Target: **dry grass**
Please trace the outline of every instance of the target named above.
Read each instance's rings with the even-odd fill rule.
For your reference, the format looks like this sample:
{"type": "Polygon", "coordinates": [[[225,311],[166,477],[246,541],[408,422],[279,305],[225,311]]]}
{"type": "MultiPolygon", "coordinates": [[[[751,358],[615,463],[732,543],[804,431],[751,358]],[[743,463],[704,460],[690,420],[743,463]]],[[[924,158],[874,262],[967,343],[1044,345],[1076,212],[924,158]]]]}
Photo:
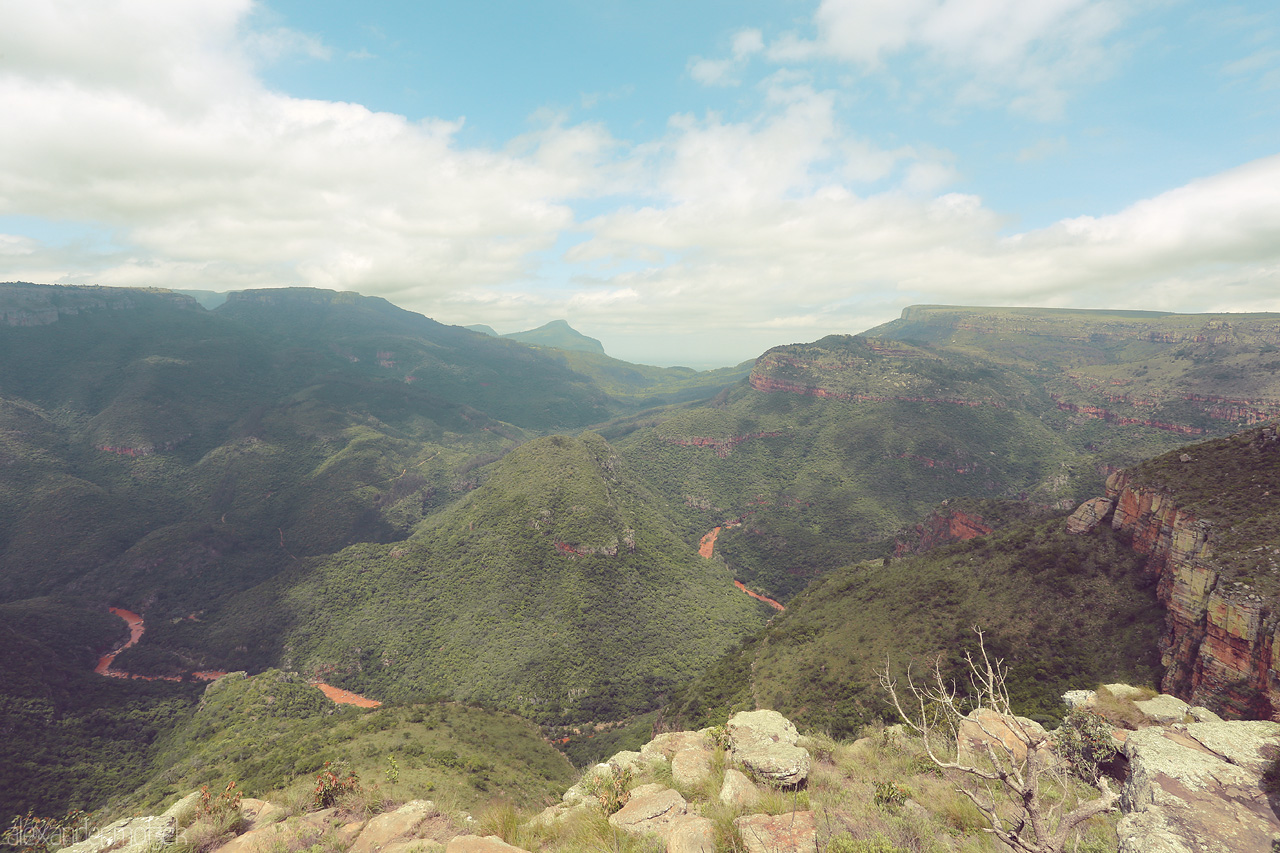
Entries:
{"type": "Polygon", "coordinates": [[[1114,694],[1105,686],[1098,686],[1091,710],[1108,722],[1115,726],[1130,729],[1136,729],[1150,724],[1150,720],[1134,705],[1135,701],[1144,701],[1158,695],[1154,689],[1147,687],[1141,688],[1142,692],[1134,697],[1121,697],[1114,694]]]}

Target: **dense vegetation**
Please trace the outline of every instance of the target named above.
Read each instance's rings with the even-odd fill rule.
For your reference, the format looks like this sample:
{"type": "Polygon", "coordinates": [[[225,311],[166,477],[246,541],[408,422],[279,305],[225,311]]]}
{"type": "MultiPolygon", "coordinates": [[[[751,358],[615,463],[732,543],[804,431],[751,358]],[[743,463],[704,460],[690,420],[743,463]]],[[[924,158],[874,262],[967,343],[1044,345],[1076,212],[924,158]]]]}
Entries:
{"type": "Polygon", "coordinates": [[[494,466],[483,484],[463,500],[423,523],[411,538],[395,545],[359,545],[305,565],[237,598],[200,640],[238,668],[276,661],[380,698],[416,699],[436,695],[494,703],[550,724],[617,717],[653,708],[664,690],[693,675],[734,639],[760,624],[760,606],[735,590],[723,565],[703,560],[681,540],[651,494],[632,479],[622,461],[599,436],[587,432],[577,439],[556,436],[529,442],[494,466]]]}
{"type": "Polygon", "coordinates": [[[97,808],[108,795],[136,788],[145,778],[153,741],[187,716],[198,694],[196,688],[164,682],[126,682],[93,674],[97,654],[122,640],[123,621],[110,614],[43,599],[0,604],[0,821],[33,808],[45,815],[62,814],[73,808],[97,808]]]}
{"type": "MultiPolygon", "coordinates": [[[[0,662],[3,742],[30,744],[3,772],[28,781],[16,803],[90,804],[135,784],[161,742],[168,762],[201,739],[181,741],[198,687],[109,681],[91,675],[92,658],[122,630],[103,608],[120,604],[147,615],[147,636],[117,661],[129,671],[171,676],[202,668],[295,670],[397,702],[449,696],[517,711],[549,727],[579,761],[600,753],[589,742],[632,743],[671,691],[733,648],[675,707],[676,716],[712,719],[749,696],[839,733],[880,716],[866,666],[909,626],[903,653],[962,649],[974,621],[1039,689],[1018,698],[1027,710],[1053,715],[1051,691],[1105,676],[1152,680],[1155,612],[1125,550],[1104,536],[1089,545],[1064,538],[1050,522],[1016,525],[973,543],[885,566],[883,562],[945,498],[991,511],[999,498],[1063,510],[1099,492],[1106,472],[1266,415],[1279,390],[1280,319],[922,307],[870,334],[774,348],[753,365],[701,373],[620,363],[557,325],[534,346],[443,325],[375,298],[298,288],[238,293],[212,311],[169,291],[0,284],[0,553],[0,625],[9,640],[0,662]],[[732,589],[734,578],[795,605],[754,638],[766,609],[732,589]],[[1089,645],[1107,631],[1123,637],[1124,661],[1089,645]],[[721,526],[713,559],[696,556],[700,537],[721,526]],[[1050,636],[1081,637],[1049,648],[1050,636]],[[585,722],[618,723],[598,733],[585,722]]],[[[1204,449],[1205,465],[1158,460],[1142,475],[1224,526],[1215,545],[1242,555],[1241,576],[1270,575],[1269,474],[1257,470],[1243,492],[1209,475],[1259,465],[1269,446],[1251,437],[1248,464],[1204,449]]],[[[236,722],[270,760],[236,771],[264,786],[303,766],[236,722]]],[[[184,784],[200,775],[192,767],[162,784],[184,784]]]]}
{"type": "Polygon", "coordinates": [[[523,806],[540,805],[559,794],[572,781],[573,768],[526,720],[456,703],[440,702],[365,710],[332,704],[319,690],[291,674],[270,670],[249,679],[236,672],[208,686],[197,710],[156,744],[151,778],[135,792],[115,804],[116,810],[145,810],[204,785],[220,789],[233,780],[247,796],[260,796],[302,777],[310,779],[328,762],[352,768],[366,785],[394,780],[421,793],[471,807],[498,797],[523,806]]]}
{"type": "Polygon", "coordinates": [[[1010,666],[1011,697],[1021,714],[1052,719],[1062,714],[1061,692],[1108,681],[1157,684],[1161,671],[1156,644],[1164,615],[1140,558],[1105,527],[1087,538],[1066,535],[1062,517],[1013,524],[1003,530],[907,559],[863,563],[831,572],[806,590],[756,638],[729,653],[675,701],[667,716],[683,725],[719,723],[734,711],[759,705],[777,709],[806,727],[844,737],[879,719],[893,722],[875,674],[887,664],[901,672],[911,660],[922,667],[941,654],[945,670],[955,671],[966,650],[975,648],[974,625],[985,629],[987,649],[1010,666]]]}

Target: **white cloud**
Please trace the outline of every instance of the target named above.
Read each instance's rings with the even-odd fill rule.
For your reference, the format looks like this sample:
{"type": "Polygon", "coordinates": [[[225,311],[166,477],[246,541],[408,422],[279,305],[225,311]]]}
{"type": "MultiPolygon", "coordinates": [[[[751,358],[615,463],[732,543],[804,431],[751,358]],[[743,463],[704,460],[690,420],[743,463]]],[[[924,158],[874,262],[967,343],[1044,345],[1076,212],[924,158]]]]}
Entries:
{"type": "Polygon", "coordinates": [[[1049,119],[1061,113],[1067,89],[1105,74],[1110,63],[1107,42],[1126,12],[1121,0],[856,0],[823,0],[813,18],[817,36],[807,40],[793,33],[785,34],[770,45],[768,55],[777,62],[795,62],[830,56],[870,71],[884,70],[892,60],[914,66],[926,85],[953,87],[958,101],[973,103],[1005,102],[1013,109],[1049,119]]]}
{"type": "Polygon", "coordinates": [[[734,86],[741,82],[737,75],[753,55],[760,53],[764,50],[763,34],[757,29],[745,29],[736,33],[732,40],[731,57],[723,59],[707,59],[696,56],[690,63],[689,68],[690,76],[697,82],[710,86],[734,86]]]}
{"type": "Polygon", "coordinates": [[[296,99],[266,90],[254,75],[254,56],[285,51],[324,55],[318,42],[283,31],[246,32],[251,5],[237,0],[122,0],[89,4],[54,1],[17,7],[0,32],[0,110],[17,117],[0,137],[0,213],[100,223],[114,230],[135,256],[104,266],[65,252],[66,264],[53,279],[140,283],[219,288],[223,283],[410,286],[420,287],[422,298],[439,289],[520,278],[527,270],[531,253],[548,248],[573,217],[563,198],[590,190],[591,158],[602,149],[601,132],[588,126],[548,129],[518,153],[463,148],[454,142],[457,124],[431,120],[418,123],[353,104],[296,99]]]}

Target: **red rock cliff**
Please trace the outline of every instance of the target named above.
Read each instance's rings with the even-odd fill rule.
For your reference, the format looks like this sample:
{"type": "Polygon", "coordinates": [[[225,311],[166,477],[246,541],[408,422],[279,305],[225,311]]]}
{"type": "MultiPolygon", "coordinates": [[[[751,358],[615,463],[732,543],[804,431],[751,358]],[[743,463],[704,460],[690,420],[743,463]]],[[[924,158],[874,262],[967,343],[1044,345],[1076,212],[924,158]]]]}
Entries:
{"type": "Polygon", "coordinates": [[[1243,584],[1221,582],[1213,557],[1213,526],[1178,507],[1168,496],[1155,489],[1132,485],[1128,473],[1120,470],[1107,479],[1107,497],[1116,502],[1111,526],[1132,538],[1132,548],[1148,557],[1147,569],[1158,577],[1158,597],[1167,608],[1166,629],[1159,646],[1166,671],[1161,690],[1233,717],[1280,718],[1280,682],[1273,668],[1273,657],[1280,657],[1278,621],[1269,604],[1243,584]]]}

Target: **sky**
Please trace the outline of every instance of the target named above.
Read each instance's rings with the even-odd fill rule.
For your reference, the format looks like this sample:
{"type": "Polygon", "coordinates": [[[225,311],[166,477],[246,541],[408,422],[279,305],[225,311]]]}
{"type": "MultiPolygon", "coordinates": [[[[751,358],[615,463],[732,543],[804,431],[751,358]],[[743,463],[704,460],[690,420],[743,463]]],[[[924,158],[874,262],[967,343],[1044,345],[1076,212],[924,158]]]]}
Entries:
{"type": "Polygon", "coordinates": [[[446,322],[519,332],[561,317],[627,361],[707,367],[750,360],[771,346],[866,330],[917,304],[1124,308],[1187,312],[1280,311],[1280,3],[1173,0],[601,0],[353,2],[302,0],[0,0],[0,280],[225,291],[290,285],[357,291],[446,322]]]}

